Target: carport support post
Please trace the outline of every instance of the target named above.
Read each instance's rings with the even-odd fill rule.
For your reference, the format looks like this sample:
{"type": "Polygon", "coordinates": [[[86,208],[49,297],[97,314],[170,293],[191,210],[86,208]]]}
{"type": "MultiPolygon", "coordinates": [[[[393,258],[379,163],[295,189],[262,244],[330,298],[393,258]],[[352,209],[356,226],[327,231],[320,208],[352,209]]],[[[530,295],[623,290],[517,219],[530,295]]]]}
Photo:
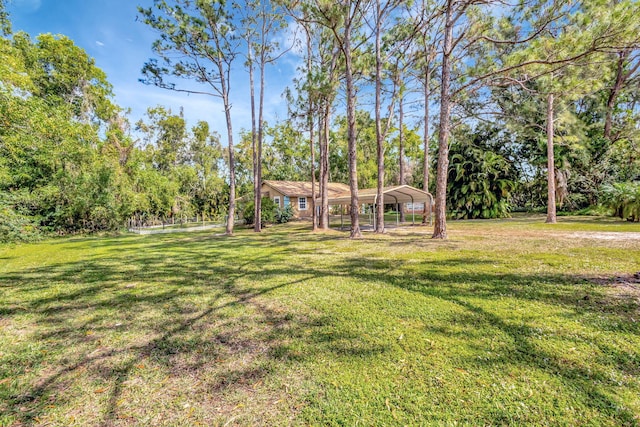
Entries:
{"type": "Polygon", "coordinates": [[[396,203],[395,204],[397,209],[396,210],[396,227],[400,226],[399,225],[399,209],[401,209],[402,208],[400,203],[398,203],[398,200],[396,196],[392,195],[389,196],[394,197],[396,203]]]}
{"type": "Polygon", "coordinates": [[[372,214],[373,216],[373,227],[374,231],[377,230],[377,221],[381,220],[380,219],[376,217],[377,209],[377,193],[374,199],[373,210],[372,214]]]}
{"type": "Polygon", "coordinates": [[[340,206],[341,216],[341,225],[340,229],[342,232],[343,228],[343,217],[344,209],[344,205],[341,204],[340,206]]]}
{"type": "Polygon", "coordinates": [[[376,204],[375,202],[372,206],[371,219],[372,217],[372,224],[374,231],[376,228],[376,204]]]}
{"type": "MultiPolygon", "coordinates": [[[[433,224],[433,215],[434,214],[430,213],[430,222],[432,226],[433,224]]],[[[433,198],[431,198],[431,205],[433,205],[433,198]]],[[[433,206],[432,207],[433,209],[433,206]]]]}
{"type": "Polygon", "coordinates": [[[415,226],[415,203],[413,196],[411,196],[412,210],[412,226],[415,226]]]}

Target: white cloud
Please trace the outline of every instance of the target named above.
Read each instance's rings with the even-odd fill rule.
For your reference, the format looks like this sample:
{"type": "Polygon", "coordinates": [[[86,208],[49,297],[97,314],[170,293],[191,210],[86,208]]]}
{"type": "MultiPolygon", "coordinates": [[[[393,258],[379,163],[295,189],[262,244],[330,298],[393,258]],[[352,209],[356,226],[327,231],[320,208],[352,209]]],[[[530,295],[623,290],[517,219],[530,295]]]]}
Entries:
{"type": "Polygon", "coordinates": [[[103,42],[99,41],[95,41],[95,44],[101,47],[104,46],[106,45],[103,42]]]}
{"type": "Polygon", "coordinates": [[[279,45],[279,51],[288,51],[288,53],[298,56],[303,56],[306,52],[306,48],[304,42],[305,34],[304,29],[301,25],[294,21],[291,21],[287,26],[283,32],[281,32],[271,39],[271,43],[279,45]]]}

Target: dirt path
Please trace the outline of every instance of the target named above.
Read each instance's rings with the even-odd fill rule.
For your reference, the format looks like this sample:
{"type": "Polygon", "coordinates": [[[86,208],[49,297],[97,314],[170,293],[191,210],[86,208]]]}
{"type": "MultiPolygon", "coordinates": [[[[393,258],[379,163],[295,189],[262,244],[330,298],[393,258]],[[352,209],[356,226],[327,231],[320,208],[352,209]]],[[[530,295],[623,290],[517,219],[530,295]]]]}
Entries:
{"type": "Polygon", "coordinates": [[[576,238],[592,239],[612,241],[625,241],[629,242],[634,241],[638,241],[640,244],[640,232],[597,232],[579,231],[581,232],[561,233],[556,234],[559,235],[576,238]]]}

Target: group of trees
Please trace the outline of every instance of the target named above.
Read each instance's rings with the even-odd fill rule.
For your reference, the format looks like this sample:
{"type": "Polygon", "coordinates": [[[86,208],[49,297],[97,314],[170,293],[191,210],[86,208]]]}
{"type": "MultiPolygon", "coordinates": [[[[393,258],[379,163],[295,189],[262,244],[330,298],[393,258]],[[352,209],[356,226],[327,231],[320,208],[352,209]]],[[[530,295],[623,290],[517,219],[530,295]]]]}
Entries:
{"type": "Polygon", "coordinates": [[[66,233],[118,229],[132,216],[140,220],[168,219],[177,215],[214,215],[226,212],[228,191],[224,176],[224,154],[217,136],[211,132],[206,122],[199,122],[189,130],[183,118],[161,107],[149,109],[147,118],[131,129],[124,111],[113,102],[112,88],[105,75],[85,52],[66,37],[43,34],[34,39],[22,32],[12,34],[9,20],[0,2],[3,35],[0,39],[0,241],[27,239],[49,232],[66,233]]]}
{"type": "Polygon", "coordinates": [[[202,121],[189,129],[183,117],[162,107],[149,108],[147,117],[131,128],[121,108],[113,104],[110,85],[91,59],[68,38],[43,35],[34,40],[24,33],[13,34],[1,0],[0,15],[3,35],[0,47],[0,224],[12,224],[13,231],[46,227],[63,231],[108,229],[133,216],[166,217],[181,214],[227,215],[227,233],[233,233],[236,197],[253,194],[254,218],[261,218],[261,179],[311,180],[318,188],[320,204],[313,227],[328,228],[328,180],[348,182],[351,188],[351,237],[359,237],[358,188],[377,186],[381,201],[383,185],[410,183],[436,193],[435,238],[446,238],[446,218],[505,217],[512,208],[547,209],[549,222],[555,222],[556,205],[573,210],[606,203],[622,216],[636,208],[640,161],[640,9],[635,0],[535,0],[506,2],[495,0],[312,0],[229,1],[155,0],[149,8],[138,8],[143,22],[161,35],[153,46],[156,56],[142,66],[142,82],[170,90],[220,98],[224,108],[211,119],[224,115],[227,131],[222,140],[202,121]],[[297,75],[286,94],[290,113],[286,121],[268,126],[263,117],[267,68],[288,54],[301,58],[297,75]],[[249,87],[252,126],[235,135],[231,94],[249,87]]]}
{"type": "MultiPolygon", "coordinates": [[[[399,164],[395,183],[404,184],[406,152],[405,112],[422,105],[422,178],[413,183],[436,191],[436,223],[433,237],[445,239],[447,206],[452,206],[455,216],[472,217],[507,215],[510,203],[517,199],[537,208],[538,193],[529,201],[522,194],[539,186],[541,176],[547,179],[548,222],[555,222],[556,200],[576,207],[595,202],[603,184],[637,178],[637,160],[626,166],[619,153],[633,152],[637,139],[638,3],[632,0],[562,1],[535,0],[529,1],[446,0],[436,1],[359,0],[269,1],[261,3],[157,1],[149,9],[141,9],[147,23],[163,35],[154,47],[164,62],[150,61],[144,69],[151,74],[148,82],[170,89],[181,90],[171,78],[190,77],[209,85],[224,101],[232,81],[229,69],[235,59],[245,57],[253,102],[255,64],[260,65],[260,94],[264,89],[264,67],[283,53],[264,46],[279,37],[285,24],[298,30],[299,52],[307,51],[288,101],[294,104],[292,122],[308,139],[312,181],[318,181],[321,204],[318,226],[328,227],[326,185],[329,178],[348,181],[351,188],[351,237],[360,236],[357,213],[359,187],[364,183],[358,170],[375,164],[375,181],[382,201],[382,187],[390,181],[386,174],[390,162],[399,164]],[[346,176],[334,172],[338,165],[346,163],[346,176]],[[429,184],[432,168],[436,169],[435,187],[429,184]],[[430,115],[433,106],[440,110],[436,121],[430,115]],[[366,140],[375,140],[374,155],[366,152],[373,147],[366,140]],[[437,132],[430,133],[430,122],[437,124],[437,132]],[[176,53],[182,54],[180,62],[172,60],[176,53]],[[487,134],[486,121],[494,126],[487,134]],[[248,42],[244,50],[238,40],[248,42]],[[362,122],[373,121],[373,129],[362,122]]],[[[263,120],[260,116],[251,131],[256,216],[261,202],[258,187],[262,166],[263,120]]],[[[225,101],[231,147],[231,106],[225,101]]],[[[236,179],[231,165],[229,181],[236,179]]]]}
{"type": "Polygon", "coordinates": [[[104,74],[85,53],[67,38],[41,34],[34,42],[26,33],[16,33],[11,38],[8,25],[0,42],[0,148],[0,225],[4,236],[36,233],[41,226],[55,230],[100,229],[114,227],[126,212],[122,211],[130,194],[121,172],[125,166],[127,143],[120,139],[122,133],[118,126],[118,109],[110,100],[111,88],[104,74]]]}

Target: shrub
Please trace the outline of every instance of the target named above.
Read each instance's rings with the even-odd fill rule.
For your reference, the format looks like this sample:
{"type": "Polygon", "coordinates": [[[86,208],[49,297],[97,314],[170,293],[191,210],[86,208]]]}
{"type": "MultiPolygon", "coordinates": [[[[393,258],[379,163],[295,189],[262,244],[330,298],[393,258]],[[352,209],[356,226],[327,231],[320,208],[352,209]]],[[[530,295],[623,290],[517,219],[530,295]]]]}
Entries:
{"type": "Polygon", "coordinates": [[[15,204],[11,203],[13,201],[9,194],[5,193],[0,193],[0,243],[23,242],[36,241],[43,237],[43,233],[39,226],[39,221],[34,217],[21,212],[16,208],[15,204]]]}
{"type": "Polygon", "coordinates": [[[640,221],[640,182],[625,182],[621,183],[607,184],[602,187],[602,196],[601,200],[602,204],[613,211],[613,215],[621,218],[633,221],[640,221]]]}
{"type": "Polygon", "coordinates": [[[292,205],[289,205],[283,208],[277,208],[276,211],[276,222],[280,224],[286,223],[290,221],[294,214],[292,205]]]}
{"type": "MultiPolygon", "coordinates": [[[[261,224],[273,223],[276,218],[276,210],[277,208],[274,202],[270,198],[264,197],[261,204],[261,224]]],[[[254,216],[254,202],[252,201],[245,206],[242,212],[244,218],[247,224],[254,224],[255,219],[254,216]]]]}
{"type": "Polygon", "coordinates": [[[497,218],[509,217],[510,208],[509,199],[516,186],[514,179],[514,171],[510,162],[502,155],[476,145],[468,141],[464,140],[451,146],[451,160],[449,168],[449,177],[447,189],[448,204],[451,210],[451,216],[456,219],[497,218]]]}

